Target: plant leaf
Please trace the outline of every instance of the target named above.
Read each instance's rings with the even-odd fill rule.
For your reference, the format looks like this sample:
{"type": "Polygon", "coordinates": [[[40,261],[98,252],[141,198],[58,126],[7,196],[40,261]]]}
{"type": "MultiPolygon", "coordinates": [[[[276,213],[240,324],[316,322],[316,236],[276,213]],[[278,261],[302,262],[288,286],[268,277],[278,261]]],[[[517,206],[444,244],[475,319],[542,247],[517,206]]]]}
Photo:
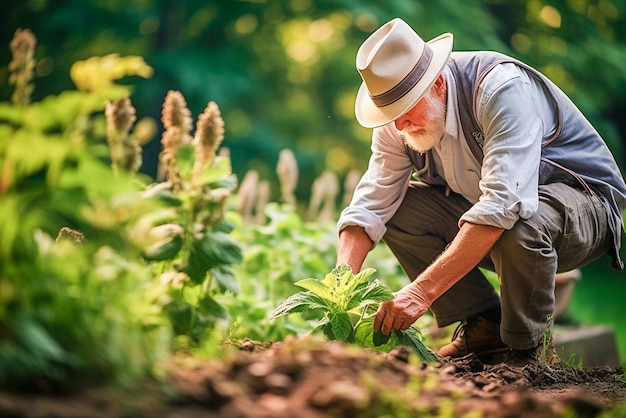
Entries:
{"type": "Polygon", "coordinates": [[[336,280],[336,293],[339,295],[347,302],[352,295],[355,289],[362,283],[359,279],[360,275],[354,275],[348,271],[343,273],[343,275],[336,280]]]}
{"type": "Polygon", "coordinates": [[[357,287],[354,292],[347,305],[347,309],[351,310],[358,307],[365,309],[371,305],[377,305],[382,302],[393,299],[393,294],[387,285],[381,283],[377,280],[365,283],[357,287]]]}
{"type": "Polygon", "coordinates": [[[334,304],[337,302],[337,299],[333,293],[332,288],[330,288],[320,280],[313,278],[309,278],[295,282],[295,286],[296,285],[310,291],[314,293],[320,297],[334,304]]]}
{"type": "Polygon", "coordinates": [[[0,121],[5,121],[10,123],[14,125],[21,125],[23,118],[23,108],[13,105],[7,102],[2,102],[0,105],[0,121]]]}
{"type": "Polygon", "coordinates": [[[175,163],[178,169],[180,176],[187,181],[191,180],[192,173],[195,160],[195,147],[191,143],[187,143],[179,146],[177,150],[176,156],[175,163]]]}
{"type": "Polygon", "coordinates": [[[196,283],[201,283],[205,278],[207,271],[218,266],[232,264],[239,264],[243,260],[241,248],[237,242],[228,234],[221,232],[212,232],[203,236],[198,240],[194,240],[191,246],[188,260],[188,264],[185,272],[189,275],[190,279],[196,283]]]}
{"type": "Polygon", "coordinates": [[[237,178],[231,175],[232,171],[230,160],[227,158],[217,156],[213,161],[213,164],[204,166],[198,180],[201,185],[211,185],[212,188],[223,187],[232,188],[236,186],[237,178]]]}
{"type": "Polygon", "coordinates": [[[424,344],[421,339],[421,332],[412,326],[406,330],[400,331],[395,331],[399,344],[406,346],[414,351],[421,360],[429,362],[436,361],[438,356],[424,344]]]}
{"type": "Polygon", "coordinates": [[[344,274],[339,275],[334,273],[334,269],[333,272],[326,274],[324,278],[322,279],[321,283],[322,283],[330,289],[336,289],[339,287],[343,275],[348,275],[348,278],[349,277],[351,270],[343,273],[344,274]]]}
{"type": "Polygon", "coordinates": [[[214,268],[210,270],[211,275],[215,278],[219,286],[222,291],[229,291],[236,295],[239,294],[239,288],[238,283],[233,270],[232,266],[225,265],[214,268]]]}
{"type": "Polygon", "coordinates": [[[21,316],[15,322],[16,327],[15,332],[18,340],[32,355],[41,360],[48,361],[67,362],[70,356],[49,333],[47,330],[34,320],[21,316]]]}
{"type": "Polygon", "coordinates": [[[348,314],[344,312],[340,312],[333,314],[330,318],[330,323],[332,331],[336,340],[343,342],[350,342],[351,339],[353,339],[353,328],[348,314]]]}
{"type": "Polygon", "coordinates": [[[387,285],[380,282],[376,279],[369,286],[364,289],[363,298],[365,299],[369,299],[381,302],[393,299],[394,295],[390,288],[387,285]]]}
{"type": "Polygon", "coordinates": [[[229,317],[227,309],[224,307],[217,301],[209,295],[205,295],[198,299],[198,308],[199,312],[207,316],[211,319],[222,319],[227,320],[229,317]]]}
{"type": "Polygon", "coordinates": [[[352,274],[352,270],[350,266],[344,263],[339,265],[332,269],[330,274],[332,274],[337,277],[341,277],[345,272],[350,272],[350,274],[352,274]]]}
{"type": "Polygon", "coordinates": [[[389,342],[390,336],[391,335],[385,335],[379,330],[373,332],[373,345],[377,347],[385,344],[389,342]]]}
{"type": "Polygon", "coordinates": [[[310,291],[299,292],[292,295],[286,299],[276,308],[270,313],[270,319],[272,319],[294,313],[303,312],[312,309],[322,309],[328,311],[328,307],[322,298],[310,291]]]}
{"type": "Polygon", "coordinates": [[[372,268],[366,268],[355,275],[358,281],[360,282],[364,282],[370,276],[376,272],[376,270],[372,268]]]}
{"type": "Polygon", "coordinates": [[[350,269],[339,270],[343,272],[341,277],[337,277],[335,281],[335,289],[334,293],[337,299],[337,304],[343,309],[347,311],[356,306],[358,306],[361,298],[362,291],[368,284],[367,278],[376,271],[373,269],[366,269],[354,275],[350,269]]]}
{"type": "Polygon", "coordinates": [[[325,337],[329,340],[333,341],[337,340],[333,332],[331,323],[330,322],[326,322],[322,324],[318,324],[318,326],[322,331],[325,337]]]}
{"type": "Polygon", "coordinates": [[[81,90],[88,91],[97,91],[111,85],[114,81],[124,77],[134,75],[148,78],[152,76],[153,70],[144,60],[142,56],[129,56],[121,57],[117,54],[110,54],[102,57],[94,56],[82,61],[77,61],[70,67],[70,76],[75,85],[81,90]]]}
{"type": "Polygon", "coordinates": [[[380,303],[393,299],[394,296],[390,289],[385,285],[380,286],[375,282],[372,287],[367,289],[363,296],[361,296],[361,300],[358,307],[368,311],[368,308],[374,306],[376,309],[380,303]]]}
{"type": "Polygon", "coordinates": [[[389,352],[398,345],[398,338],[393,332],[388,336],[382,335],[382,332],[375,332],[373,328],[374,316],[363,318],[355,325],[355,342],[363,347],[370,348],[383,352],[389,352]]]}

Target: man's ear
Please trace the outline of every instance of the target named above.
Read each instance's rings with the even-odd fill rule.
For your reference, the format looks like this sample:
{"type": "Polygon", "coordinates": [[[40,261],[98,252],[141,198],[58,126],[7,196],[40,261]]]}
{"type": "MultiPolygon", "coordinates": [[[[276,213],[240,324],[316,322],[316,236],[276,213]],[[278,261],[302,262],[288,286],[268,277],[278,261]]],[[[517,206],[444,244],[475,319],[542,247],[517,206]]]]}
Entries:
{"type": "Polygon", "coordinates": [[[434,84],[434,86],[436,89],[438,93],[445,92],[446,90],[446,82],[444,77],[443,74],[440,74],[436,80],[434,84]]]}

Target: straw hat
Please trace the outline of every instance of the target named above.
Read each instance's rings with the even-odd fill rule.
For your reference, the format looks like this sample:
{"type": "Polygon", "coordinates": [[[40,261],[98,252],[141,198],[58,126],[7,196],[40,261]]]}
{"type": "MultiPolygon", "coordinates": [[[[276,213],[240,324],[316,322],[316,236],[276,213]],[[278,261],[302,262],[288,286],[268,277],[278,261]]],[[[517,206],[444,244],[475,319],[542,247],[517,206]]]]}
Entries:
{"type": "Polygon", "coordinates": [[[406,22],[399,18],[395,18],[376,30],[359,48],[356,59],[356,67],[363,80],[356,97],[355,111],[357,120],[364,127],[371,128],[383,125],[396,119],[412,108],[429,90],[443,70],[452,51],[453,37],[452,33],[445,33],[426,43],[406,22]]]}

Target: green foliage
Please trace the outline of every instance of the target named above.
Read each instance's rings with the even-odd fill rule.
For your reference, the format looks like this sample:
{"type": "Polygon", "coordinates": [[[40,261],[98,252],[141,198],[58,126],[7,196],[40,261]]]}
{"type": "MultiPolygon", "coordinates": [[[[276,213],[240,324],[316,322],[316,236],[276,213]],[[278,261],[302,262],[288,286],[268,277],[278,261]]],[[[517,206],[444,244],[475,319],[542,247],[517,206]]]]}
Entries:
{"type": "MultiPolygon", "coordinates": [[[[129,91],[113,82],[126,74],[123,70],[108,78],[108,85],[96,91],[67,91],[30,104],[23,93],[20,103],[0,103],[0,131],[4,133],[0,142],[0,212],[4,215],[0,227],[0,386],[6,388],[60,389],[70,384],[81,384],[95,378],[122,382],[152,371],[155,363],[168,349],[169,326],[160,315],[160,308],[154,301],[160,296],[151,285],[153,278],[127,234],[141,214],[150,210],[151,203],[140,198],[135,181],[124,175],[114,175],[102,156],[100,129],[105,100],[115,100],[129,91]]],[[[108,63],[115,68],[118,63],[114,60],[108,63]]]]}
{"type": "Polygon", "coordinates": [[[235,323],[231,330],[231,337],[241,339],[246,337],[264,341],[281,341],[288,335],[300,334],[310,327],[311,314],[307,312],[272,321],[268,320],[268,313],[275,308],[280,301],[292,294],[298,289],[294,284],[299,278],[323,274],[328,271],[328,266],[334,263],[336,247],[336,232],[334,222],[309,222],[304,220],[292,206],[271,202],[263,208],[267,219],[263,224],[247,223],[238,213],[232,212],[227,213],[226,218],[234,224],[233,238],[242,246],[243,260],[240,265],[234,266],[234,272],[241,290],[236,297],[225,296],[220,298],[221,303],[226,306],[235,323]]]}
{"type": "Polygon", "coordinates": [[[329,340],[335,340],[387,352],[399,345],[404,345],[414,350],[422,360],[435,360],[437,356],[422,343],[419,331],[412,327],[405,331],[396,331],[388,337],[373,331],[373,318],[379,304],[393,298],[391,290],[377,280],[367,280],[376,270],[367,268],[354,275],[349,266],[344,264],[336,267],[322,279],[310,278],[298,281],[294,284],[307,290],[296,293],[285,300],[270,314],[270,318],[277,318],[294,313],[310,310],[322,311],[322,317],[314,329],[319,328],[329,340]]]}
{"type": "MultiPolygon", "coordinates": [[[[235,225],[233,236],[242,246],[243,262],[233,268],[241,291],[235,298],[226,294],[219,298],[220,303],[226,306],[233,321],[230,331],[230,338],[237,339],[250,338],[262,341],[280,341],[289,335],[302,335],[310,331],[320,320],[315,310],[306,310],[270,320],[269,315],[279,303],[300,290],[294,283],[304,277],[323,277],[335,262],[337,233],[334,220],[307,221],[292,205],[271,202],[262,209],[263,220],[258,224],[251,220],[245,221],[239,213],[229,211],[225,217],[235,225]]],[[[385,283],[392,288],[400,288],[408,279],[389,250],[381,243],[369,253],[366,263],[384,276],[385,283]]],[[[241,201],[244,190],[240,190],[237,199],[241,201]]]]}
{"type": "Polygon", "coordinates": [[[229,235],[233,226],[224,220],[224,204],[235,184],[227,158],[214,155],[223,135],[223,125],[216,104],[211,102],[199,119],[193,141],[180,142],[177,152],[168,154],[168,168],[176,173],[166,181],[149,184],[151,179],[136,173],[137,150],[134,135],[129,131],[135,119],[128,89],[115,81],[128,75],[150,76],[152,70],[140,57],[93,57],[72,67],[72,78],[82,90],[65,92],[31,104],[28,83],[15,83],[21,91],[14,103],[0,103],[0,156],[0,210],[4,216],[0,228],[0,388],[54,390],[96,382],[125,383],[154,372],[158,362],[173,349],[172,332],[178,349],[215,343],[215,322],[229,319],[227,310],[215,300],[214,294],[238,291],[231,264],[241,262],[241,249],[229,235]],[[105,147],[105,138],[113,148],[116,141],[127,141],[128,147],[118,154],[105,147]]]}

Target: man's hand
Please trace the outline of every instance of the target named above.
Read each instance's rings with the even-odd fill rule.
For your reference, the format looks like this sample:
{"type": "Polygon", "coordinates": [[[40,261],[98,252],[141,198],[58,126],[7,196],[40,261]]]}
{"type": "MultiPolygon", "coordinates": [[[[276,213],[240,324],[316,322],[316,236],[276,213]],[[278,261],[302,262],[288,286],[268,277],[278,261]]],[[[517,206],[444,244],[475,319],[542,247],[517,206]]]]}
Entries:
{"type": "Polygon", "coordinates": [[[406,286],[397,292],[394,299],[381,303],[376,314],[373,327],[375,331],[381,330],[384,335],[389,335],[392,330],[406,330],[418,319],[426,313],[432,303],[428,300],[419,282],[413,282],[406,286]]]}

